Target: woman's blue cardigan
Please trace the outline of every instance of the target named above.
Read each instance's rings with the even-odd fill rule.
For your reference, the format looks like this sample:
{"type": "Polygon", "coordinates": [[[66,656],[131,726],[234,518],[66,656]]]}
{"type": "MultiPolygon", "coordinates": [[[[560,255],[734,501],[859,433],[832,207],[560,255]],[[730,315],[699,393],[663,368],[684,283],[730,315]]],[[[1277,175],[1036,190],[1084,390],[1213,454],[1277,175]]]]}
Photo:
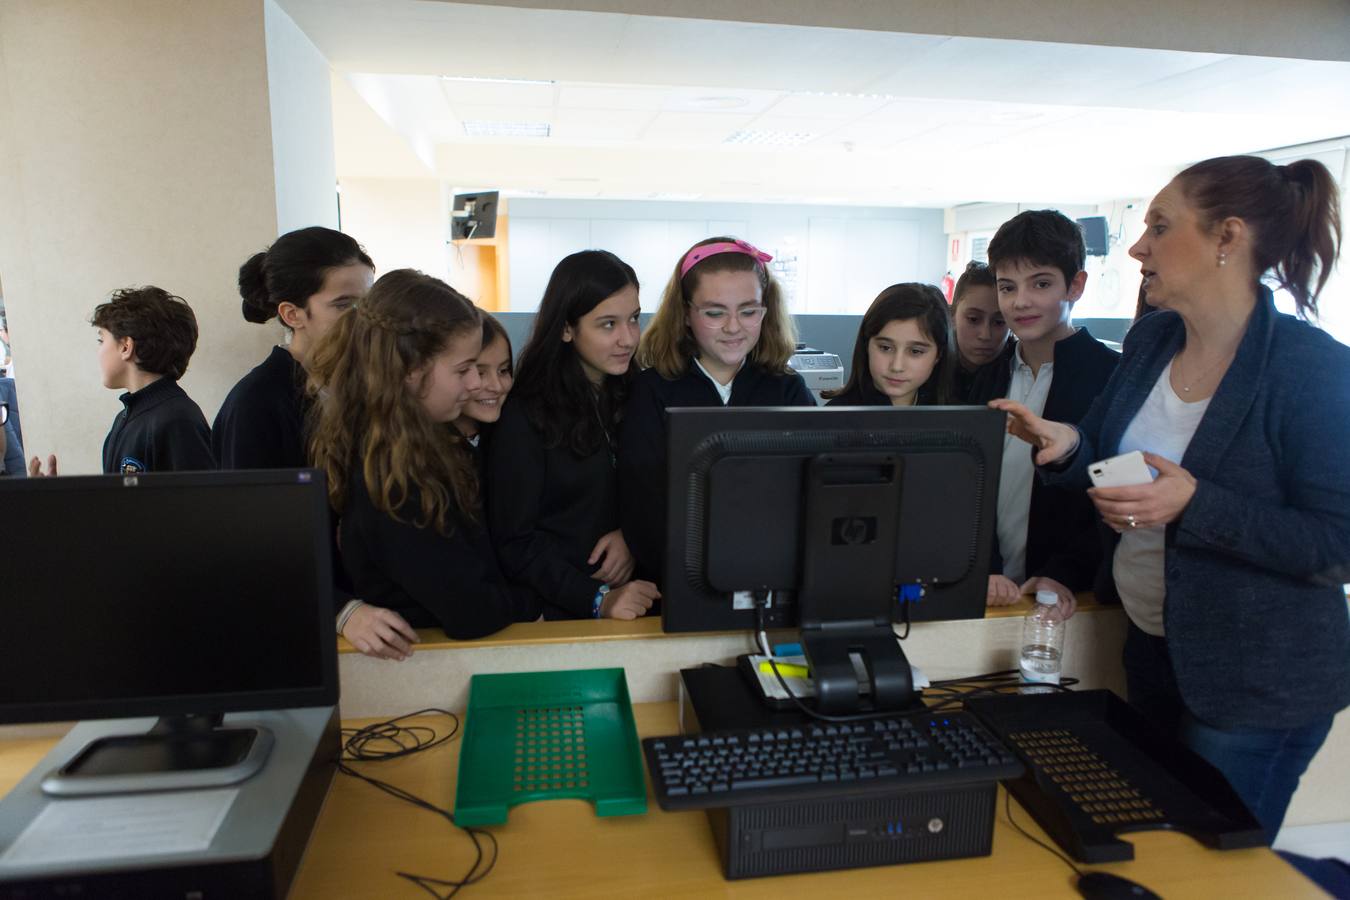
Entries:
{"type": "MultiPolygon", "coordinates": [[[[1180,463],[1197,481],[1196,491],[1180,518],[1167,526],[1165,540],[1165,635],[1182,698],[1193,715],[1215,727],[1297,727],[1350,705],[1350,616],[1341,584],[1350,581],[1350,349],[1322,331],[1275,310],[1270,291],[1263,287],[1235,356],[1180,463]]],[[[1141,319],[1129,332],[1118,369],[1079,426],[1081,444],[1072,458],[1056,469],[1040,468],[1047,483],[1088,487],[1087,464],[1118,453],[1122,436],[1168,363],[1185,342],[1184,326],[1179,315],[1164,310],[1141,319]]],[[[1101,600],[1116,598],[1111,563],[1118,534],[1101,525],[1106,546],[1096,588],[1101,600]]]]}

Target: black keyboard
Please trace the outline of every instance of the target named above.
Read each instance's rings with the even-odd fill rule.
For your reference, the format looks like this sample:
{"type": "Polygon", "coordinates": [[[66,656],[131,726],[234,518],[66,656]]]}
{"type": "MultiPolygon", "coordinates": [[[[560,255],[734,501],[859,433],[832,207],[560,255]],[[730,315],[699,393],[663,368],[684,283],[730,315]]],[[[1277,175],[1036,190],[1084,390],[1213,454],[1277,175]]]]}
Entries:
{"type": "Polygon", "coordinates": [[[708,732],[695,735],[649,738],[642,741],[660,807],[667,810],[719,807],[794,799],[810,795],[936,788],[1017,777],[1024,769],[1014,756],[975,718],[963,712],[935,714],[906,714],[839,724],[819,722],[794,726],[708,732]]]}
{"type": "Polygon", "coordinates": [[[1026,767],[1025,775],[1007,783],[1008,790],[1062,848],[1077,860],[1094,864],[1134,859],[1134,846],[1117,835],[1161,828],[1188,833],[1208,847],[1224,850],[1268,845],[1263,829],[1219,771],[1170,735],[1165,734],[1108,689],[967,699],[965,707],[1020,756],[1026,767]]]}

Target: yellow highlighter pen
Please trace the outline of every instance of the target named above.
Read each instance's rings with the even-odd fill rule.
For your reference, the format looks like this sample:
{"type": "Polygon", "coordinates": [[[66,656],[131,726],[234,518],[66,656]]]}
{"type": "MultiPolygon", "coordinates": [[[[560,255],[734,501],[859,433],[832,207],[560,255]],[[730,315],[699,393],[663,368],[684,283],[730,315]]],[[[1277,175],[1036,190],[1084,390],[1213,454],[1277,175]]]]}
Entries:
{"type": "MultiPolygon", "coordinates": [[[[785,677],[810,678],[810,672],[806,666],[781,662],[777,662],[776,666],[778,673],[785,677]]],[[[766,660],[759,663],[758,668],[761,673],[774,675],[775,664],[766,660]]]]}

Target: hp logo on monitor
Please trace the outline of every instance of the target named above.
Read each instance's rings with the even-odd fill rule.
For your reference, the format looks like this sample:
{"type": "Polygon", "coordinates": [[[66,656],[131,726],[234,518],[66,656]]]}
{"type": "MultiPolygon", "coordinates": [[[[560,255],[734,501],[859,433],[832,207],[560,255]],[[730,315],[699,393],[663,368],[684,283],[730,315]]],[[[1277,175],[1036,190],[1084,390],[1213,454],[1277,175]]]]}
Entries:
{"type": "Polygon", "coordinates": [[[832,534],[831,542],[835,545],[863,545],[875,542],[878,528],[876,517],[840,517],[832,520],[831,530],[832,534]]]}

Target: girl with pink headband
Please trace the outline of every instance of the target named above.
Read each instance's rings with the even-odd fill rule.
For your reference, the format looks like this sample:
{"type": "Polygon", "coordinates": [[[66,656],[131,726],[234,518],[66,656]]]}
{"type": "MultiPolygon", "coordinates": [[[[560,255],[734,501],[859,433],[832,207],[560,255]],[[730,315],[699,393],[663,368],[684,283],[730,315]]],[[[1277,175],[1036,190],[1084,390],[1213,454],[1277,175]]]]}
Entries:
{"type": "Polygon", "coordinates": [[[660,306],[643,334],[636,359],[646,369],[636,378],[627,404],[619,453],[620,525],[643,578],[660,579],[665,536],[666,410],[672,407],[727,406],[812,406],[814,401],[801,377],[786,366],[796,347],[796,332],[779,287],[765,265],[773,258],[747,242],[730,237],[714,237],[698,243],[681,256],[663,293],[660,306]]]}

